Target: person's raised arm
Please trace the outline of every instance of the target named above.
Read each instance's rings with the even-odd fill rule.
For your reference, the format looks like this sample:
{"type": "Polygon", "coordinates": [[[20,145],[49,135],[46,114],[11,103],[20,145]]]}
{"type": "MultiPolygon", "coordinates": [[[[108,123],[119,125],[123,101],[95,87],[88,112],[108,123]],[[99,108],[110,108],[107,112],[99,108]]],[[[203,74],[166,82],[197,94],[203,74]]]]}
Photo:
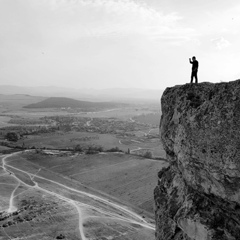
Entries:
{"type": "Polygon", "coordinates": [[[191,58],[189,58],[189,62],[192,64],[191,58]]]}

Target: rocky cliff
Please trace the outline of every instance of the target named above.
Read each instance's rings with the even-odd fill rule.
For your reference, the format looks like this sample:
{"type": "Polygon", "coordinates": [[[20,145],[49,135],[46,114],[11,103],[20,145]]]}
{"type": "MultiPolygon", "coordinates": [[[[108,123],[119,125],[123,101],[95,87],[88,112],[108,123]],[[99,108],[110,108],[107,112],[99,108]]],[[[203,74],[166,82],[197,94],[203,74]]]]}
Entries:
{"type": "Polygon", "coordinates": [[[162,142],[170,165],[158,173],[159,180],[154,192],[156,224],[156,240],[163,240],[236,240],[240,240],[240,79],[234,82],[213,84],[209,83],[189,84],[167,88],[163,94],[161,101],[162,107],[162,114],[160,128],[162,142]]]}

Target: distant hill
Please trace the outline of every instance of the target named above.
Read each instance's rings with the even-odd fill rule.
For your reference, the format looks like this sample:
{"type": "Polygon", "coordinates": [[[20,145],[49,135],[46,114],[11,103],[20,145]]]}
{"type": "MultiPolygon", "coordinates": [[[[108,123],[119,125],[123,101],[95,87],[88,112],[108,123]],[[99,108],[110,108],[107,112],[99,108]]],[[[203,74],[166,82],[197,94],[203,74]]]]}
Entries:
{"type": "Polygon", "coordinates": [[[40,102],[27,105],[28,106],[24,106],[24,108],[70,108],[74,109],[91,110],[104,109],[108,109],[120,107],[127,106],[127,104],[111,102],[96,102],[82,101],[69,98],[61,97],[50,97],[52,98],[48,98],[40,102]]]}
{"type": "Polygon", "coordinates": [[[64,97],[77,99],[87,101],[100,101],[98,100],[106,101],[110,101],[115,100],[113,101],[127,102],[130,100],[150,100],[159,101],[163,92],[162,90],[158,89],[151,89],[129,88],[120,88],[98,89],[85,89],[69,88],[53,86],[42,86],[34,87],[18,86],[4,85],[0,85],[0,94],[6,94],[10,95],[17,94],[25,94],[33,96],[52,97],[64,97]]]}
{"type": "Polygon", "coordinates": [[[20,94],[8,95],[0,94],[0,112],[5,111],[14,111],[20,109],[24,106],[42,101],[47,98],[44,97],[32,96],[24,94],[20,94]]]}

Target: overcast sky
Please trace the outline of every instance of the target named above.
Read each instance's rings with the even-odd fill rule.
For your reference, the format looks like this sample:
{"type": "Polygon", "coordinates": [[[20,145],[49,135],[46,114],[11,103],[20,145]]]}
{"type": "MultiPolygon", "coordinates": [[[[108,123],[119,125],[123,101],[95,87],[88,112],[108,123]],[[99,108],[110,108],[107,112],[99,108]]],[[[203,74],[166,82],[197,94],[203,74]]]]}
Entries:
{"type": "Polygon", "coordinates": [[[196,56],[199,61],[199,81],[209,81],[214,82],[234,80],[240,78],[240,2],[235,0],[114,0],[0,0],[0,85],[45,86],[51,85],[78,88],[111,88],[120,87],[127,88],[131,87],[157,89],[161,89],[178,84],[183,84],[190,81],[191,66],[188,61],[188,57],[196,56]]]}

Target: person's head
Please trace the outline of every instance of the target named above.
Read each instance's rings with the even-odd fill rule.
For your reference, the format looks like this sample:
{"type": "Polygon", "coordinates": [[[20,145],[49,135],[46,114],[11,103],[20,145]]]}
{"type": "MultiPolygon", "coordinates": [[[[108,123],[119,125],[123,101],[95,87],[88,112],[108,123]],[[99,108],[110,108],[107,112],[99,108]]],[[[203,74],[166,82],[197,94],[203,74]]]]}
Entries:
{"type": "Polygon", "coordinates": [[[195,61],[196,59],[195,55],[194,57],[193,55],[192,60],[195,61]]]}

